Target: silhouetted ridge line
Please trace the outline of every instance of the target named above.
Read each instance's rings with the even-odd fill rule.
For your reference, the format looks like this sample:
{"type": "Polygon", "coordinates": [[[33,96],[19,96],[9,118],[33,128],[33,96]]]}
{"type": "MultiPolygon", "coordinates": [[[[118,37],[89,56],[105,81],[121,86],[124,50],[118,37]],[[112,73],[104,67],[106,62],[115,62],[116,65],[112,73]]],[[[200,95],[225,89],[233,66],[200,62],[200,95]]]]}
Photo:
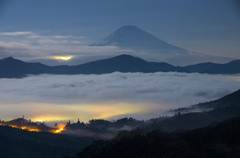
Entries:
{"type": "Polygon", "coordinates": [[[180,72],[191,73],[195,72],[199,73],[218,74],[233,74],[240,73],[240,60],[236,60],[225,64],[207,63],[204,63],[182,67],[178,66],[174,66],[167,63],[161,62],[149,62],[144,60],[140,58],[129,55],[124,54],[117,56],[111,58],[100,60],[79,65],[71,66],[64,65],[58,66],[50,66],[44,65],[40,63],[29,63],[18,60],[11,57],[0,59],[0,78],[19,78],[24,77],[28,75],[49,74],[64,74],[68,75],[77,74],[102,74],[116,72],[116,71],[121,72],[140,72],[144,73],[163,72],[180,72]]]}

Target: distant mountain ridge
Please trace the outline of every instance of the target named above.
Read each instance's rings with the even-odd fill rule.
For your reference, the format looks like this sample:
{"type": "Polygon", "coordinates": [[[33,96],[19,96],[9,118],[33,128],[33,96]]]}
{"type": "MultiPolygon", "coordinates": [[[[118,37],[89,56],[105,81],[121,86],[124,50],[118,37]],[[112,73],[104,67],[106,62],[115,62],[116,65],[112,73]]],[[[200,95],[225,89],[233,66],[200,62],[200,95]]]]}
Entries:
{"type": "Polygon", "coordinates": [[[227,74],[230,73],[239,73],[239,68],[240,70],[239,63],[240,65],[240,60],[236,60],[229,62],[230,63],[222,64],[210,63],[210,62],[187,66],[184,67],[186,71],[191,72],[208,73],[212,73],[216,74],[221,73],[227,74]]]}
{"type": "Polygon", "coordinates": [[[187,66],[183,67],[175,66],[162,62],[149,62],[137,57],[132,56],[123,54],[123,55],[116,56],[111,58],[100,60],[95,61],[84,64],[72,66],[63,65],[59,66],[49,66],[39,63],[29,63],[18,60],[11,57],[2,59],[0,61],[0,78],[19,78],[24,77],[28,75],[49,74],[64,74],[68,75],[79,74],[102,74],[116,72],[116,71],[125,73],[128,72],[140,72],[144,73],[165,72],[180,72],[191,73],[195,72],[197,73],[220,74],[233,74],[240,73],[240,60],[236,60],[225,64],[205,63],[194,65],[187,66]]]}

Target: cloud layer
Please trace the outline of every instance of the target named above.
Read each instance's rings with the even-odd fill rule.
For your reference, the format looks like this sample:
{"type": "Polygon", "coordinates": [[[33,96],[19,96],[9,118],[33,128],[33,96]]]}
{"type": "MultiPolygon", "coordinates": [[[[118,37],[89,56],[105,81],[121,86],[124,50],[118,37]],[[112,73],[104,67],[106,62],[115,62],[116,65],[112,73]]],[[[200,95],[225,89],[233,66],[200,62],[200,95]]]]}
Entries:
{"type": "Polygon", "coordinates": [[[24,112],[24,109],[31,113],[33,113],[34,117],[46,115],[50,116],[52,114],[66,118],[70,116],[78,117],[75,114],[85,115],[85,119],[96,118],[107,118],[116,115],[135,114],[143,117],[147,114],[149,119],[154,113],[154,116],[160,115],[160,112],[172,108],[187,106],[201,102],[209,101],[219,98],[240,88],[239,86],[240,79],[240,75],[212,75],[192,73],[193,74],[181,73],[161,73],[163,72],[149,74],[139,73],[124,73],[114,72],[116,73],[101,75],[75,75],[71,76],[65,75],[50,75],[32,76],[22,79],[0,79],[1,88],[0,91],[0,98],[1,102],[0,109],[1,113],[7,110],[10,113],[23,108],[21,112],[24,112]]]}

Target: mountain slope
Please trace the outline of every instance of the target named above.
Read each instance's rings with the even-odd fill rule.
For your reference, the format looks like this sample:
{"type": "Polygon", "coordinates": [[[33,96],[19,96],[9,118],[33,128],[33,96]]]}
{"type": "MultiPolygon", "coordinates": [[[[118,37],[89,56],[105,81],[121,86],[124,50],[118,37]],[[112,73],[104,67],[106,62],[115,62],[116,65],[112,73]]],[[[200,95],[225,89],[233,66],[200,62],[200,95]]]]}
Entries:
{"type": "Polygon", "coordinates": [[[176,115],[172,117],[162,120],[153,120],[153,124],[149,124],[146,128],[145,126],[146,131],[150,131],[158,129],[161,129],[165,131],[171,131],[182,130],[198,128],[206,126],[210,124],[210,123],[222,121],[231,118],[236,117],[240,117],[240,90],[239,90],[219,99],[210,102],[197,104],[186,108],[182,108],[174,110],[172,111],[177,114],[176,115]],[[202,109],[203,112],[190,112],[195,110],[196,109],[202,109]],[[204,113],[204,109],[212,109],[209,111],[204,113]]]}
{"type": "Polygon", "coordinates": [[[187,130],[192,129],[201,128],[216,122],[224,121],[224,120],[236,117],[240,117],[240,107],[227,107],[225,108],[217,109],[207,112],[199,112],[182,114],[178,114],[172,117],[165,119],[161,120],[157,120],[153,123],[146,126],[144,128],[145,131],[148,132],[161,129],[161,130],[170,132],[177,131],[187,130]]]}
{"type": "Polygon", "coordinates": [[[183,108],[179,108],[179,109],[172,110],[172,112],[177,113],[189,113],[195,111],[202,111],[207,110],[218,109],[230,107],[240,107],[240,90],[239,90],[235,92],[225,96],[219,99],[212,101],[204,103],[201,103],[187,107],[183,108]]]}
{"type": "Polygon", "coordinates": [[[209,102],[196,105],[197,108],[212,108],[216,109],[228,107],[240,107],[240,90],[237,91],[221,98],[214,101],[209,102]]]}
{"type": "Polygon", "coordinates": [[[120,28],[105,38],[101,41],[97,43],[94,43],[93,46],[118,46],[124,48],[136,50],[143,50],[152,51],[160,53],[167,53],[165,54],[172,53],[187,53],[188,51],[186,50],[170,44],[166,42],[159,39],[153,35],[147,32],[142,30],[139,28],[135,26],[128,25],[120,28]]]}

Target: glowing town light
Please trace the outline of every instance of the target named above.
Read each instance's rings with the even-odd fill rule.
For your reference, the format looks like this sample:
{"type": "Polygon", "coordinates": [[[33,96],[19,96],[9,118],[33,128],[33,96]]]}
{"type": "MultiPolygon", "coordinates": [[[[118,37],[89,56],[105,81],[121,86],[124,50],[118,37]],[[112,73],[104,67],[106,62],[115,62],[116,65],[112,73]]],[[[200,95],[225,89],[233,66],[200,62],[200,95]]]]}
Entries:
{"type": "Polygon", "coordinates": [[[56,134],[60,133],[64,130],[66,125],[64,124],[62,124],[58,126],[58,129],[54,130],[51,131],[51,132],[56,134]]]}

